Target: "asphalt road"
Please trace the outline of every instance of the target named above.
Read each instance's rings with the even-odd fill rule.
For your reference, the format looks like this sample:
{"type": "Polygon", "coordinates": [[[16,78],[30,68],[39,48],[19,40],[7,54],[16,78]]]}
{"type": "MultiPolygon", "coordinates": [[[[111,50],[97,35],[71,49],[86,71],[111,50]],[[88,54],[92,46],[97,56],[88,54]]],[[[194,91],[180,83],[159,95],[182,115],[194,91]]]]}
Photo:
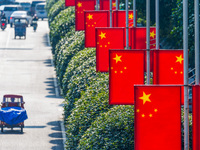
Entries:
{"type": "Polygon", "coordinates": [[[16,128],[12,131],[9,129],[5,128],[5,132],[1,133],[0,131],[0,150],[63,150],[63,141],[61,129],[61,125],[62,115],[63,111],[62,106],[63,99],[59,97],[57,91],[55,87],[55,75],[54,68],[52,65],[52,59],[51,48],[48,44],[48,25],[47,20],[38,22],[38,28],[36,32],[34,32],[32,27],[27,27],[27,35],[26,39],[14,39],[14,28],[7,27],[5,31],[0,30],[0,102],[4,94],[16,94],[23,95],[25,103],[25,108],[28,114],[29,119],[25,121],[25,126],[23,135],[20,132],[20,128],[16,128]]]}

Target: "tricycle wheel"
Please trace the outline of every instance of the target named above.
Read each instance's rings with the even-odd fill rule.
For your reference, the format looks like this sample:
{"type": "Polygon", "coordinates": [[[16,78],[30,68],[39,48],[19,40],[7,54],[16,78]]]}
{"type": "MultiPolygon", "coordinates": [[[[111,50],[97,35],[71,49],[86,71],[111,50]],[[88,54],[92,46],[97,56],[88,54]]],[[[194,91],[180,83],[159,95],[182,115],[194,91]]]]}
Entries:
{"type": "Polygon", "coordinates": [[[1,132],[3,132],[3,125],[1,128],[1,132]]]}
{"type": "Polygon", "coordinates": [[[21,133],[23,133],[23,127],[21,127],[21,133]]]}

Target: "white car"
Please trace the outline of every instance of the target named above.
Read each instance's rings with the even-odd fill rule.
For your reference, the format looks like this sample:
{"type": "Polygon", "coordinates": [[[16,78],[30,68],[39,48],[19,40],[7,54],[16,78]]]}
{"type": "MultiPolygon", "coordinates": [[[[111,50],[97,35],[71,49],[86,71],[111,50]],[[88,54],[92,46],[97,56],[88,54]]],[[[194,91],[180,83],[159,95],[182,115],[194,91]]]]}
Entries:
{"type": "Polygon", "coordinates": [[[14,23],[14,19],[16,18],[20,18],[19,19],[21,18],[25,18],[27,21],[27,26],[31,23],[32,19],[32,17],[27,14],[27,11],[15,11],[11,14],[10,19],[10,24],[11,28],[14,23]]]}
{"type": "Polygon", "coordinates": [[[8,21],[8,24],[10,22],[10,18],[11,14],[15,11],[21,10],[22,9],[21,5],[1,5],[0,7],[0,11],[4,12],[6,17],[8,21]]]}
{"type": "Polygon", "coordinates": [[[43,21],[44,18],[47,18],[47,13],[45,8],[46,4],[47,3],[39,3],[37,4],[36,4],[35,9],[35,13],[37,16],[39,20],[40,17],[43,21]]]}

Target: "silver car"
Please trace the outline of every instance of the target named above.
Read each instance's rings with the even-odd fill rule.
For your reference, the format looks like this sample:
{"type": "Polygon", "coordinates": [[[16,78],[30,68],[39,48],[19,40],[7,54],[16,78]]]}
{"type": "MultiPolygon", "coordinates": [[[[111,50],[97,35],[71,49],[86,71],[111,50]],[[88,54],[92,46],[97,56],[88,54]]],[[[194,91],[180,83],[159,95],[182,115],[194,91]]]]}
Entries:
{"type": "Polygon", "coordinates": [[[17,18],[25,18],[27,21],[27,26],[30,25],[31,21],[32,21],[32,17],[27,14],[27,11],[15,11],[11,14],[10,21],[10,27],[11,25],[11,28],[14,23],[14,19],[17,18]]]}

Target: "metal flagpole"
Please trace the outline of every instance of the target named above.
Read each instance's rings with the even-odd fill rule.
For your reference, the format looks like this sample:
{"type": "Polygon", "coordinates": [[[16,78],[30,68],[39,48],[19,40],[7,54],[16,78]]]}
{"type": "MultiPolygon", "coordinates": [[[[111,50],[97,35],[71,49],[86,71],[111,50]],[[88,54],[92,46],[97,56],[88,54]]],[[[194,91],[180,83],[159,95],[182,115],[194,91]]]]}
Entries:
{"type": "Polygon", "coordinates": [[[146,60],[147,58],[147,68],[146,66],[147,70],[147,84],[150,84],[150,0],[146,0],[146,41],[147,41],[146,45],[147,53],[146,58],[147,56],[146,60]]]}
{"type": "Polygon", "coordinates": [[[183,42],[184,58],[184,150],[189,150],[189,116],[189,110],[188,93],[188,0],[183,0],[183,42]]]}
{"type": "Polygon", "coordinates": [[[195,77],[196,79],[195,84],[198,85],[199,85],[199,79],[200,73],[199,66],[200,68],[199,63],[199,0],[195,0],[194,4],[195,10],[195,73],[196,77],[195,77]]]}
{"type": "Polygon", "coordinates": [[[112,27],[112,0],[110,0],[110,27],[112,27]]]}
{"type": "Polygon", "coordinates": [[[116,10],[120,9],[117,7],[119,6],[118,1],[120,0],[116,0],[116,10]]]}
{"type": "Polygon", "coordinates": [[[136,0],[133,0],[133,11],[134,17],[133,22],[135,28],[136,26],[136,0]]]}
{"type": "Polygon", "coordinates": [[[156,0],[156,50],[160,49],[159,48],[159,0],[156,0]]]}
{"type": "Polygon", "coordinates": [[[126,0],[126,49],[129,49],[129,23],[128,10],[128,0],[126,0]]]}
{"type": "Polygon", "coordinates": [[[96,10],[99,10],[99,0],[96,0],[96,10]]]}

